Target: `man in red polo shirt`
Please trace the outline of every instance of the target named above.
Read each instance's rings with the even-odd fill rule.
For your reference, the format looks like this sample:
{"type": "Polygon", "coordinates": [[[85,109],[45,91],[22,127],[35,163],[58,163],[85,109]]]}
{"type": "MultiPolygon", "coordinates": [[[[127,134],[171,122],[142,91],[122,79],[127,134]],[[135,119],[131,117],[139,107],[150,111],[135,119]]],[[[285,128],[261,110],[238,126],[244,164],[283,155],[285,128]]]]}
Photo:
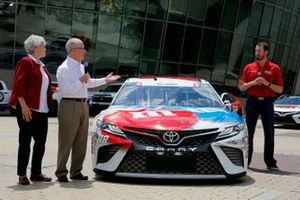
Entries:
{"type": "Polygon", "coordinates": [[[248,166],[250,165],[252,157],[253,151],[253,141],[255,130],[256,124],[260,114],[264,131],[264,160],[266,164],[268,169],[273,170],[279,170],[277,162],[274,158],[274,125],[273,121],[274,115],[274,110],[273,101],[277,94],[282,93],[283,89],[283,83],[281,70],[278,65],[273,63],[268,60],[269,48],[267,42],[260,42],[256,44],[255,50],[255,54],[256,60],[253,62],[245,66],[242,74],[239,81],[239,87],[241,91],[246,91],[248,96],[246,107],[246,121],[248,129],[249,139],[249,147],[248,166]]]}

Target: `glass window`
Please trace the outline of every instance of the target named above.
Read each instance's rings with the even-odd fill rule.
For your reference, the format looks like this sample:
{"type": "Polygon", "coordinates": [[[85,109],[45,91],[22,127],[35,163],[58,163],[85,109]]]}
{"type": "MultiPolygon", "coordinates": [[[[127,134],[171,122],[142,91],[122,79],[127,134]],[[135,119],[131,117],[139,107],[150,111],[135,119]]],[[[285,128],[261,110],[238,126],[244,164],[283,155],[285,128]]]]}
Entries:
{"type": "Polygon", "coordinates": [[[13,68],[13,50],[11,49],[6,49],[8,48],[2,49],[0,47],[0,64],[1,68],[13,68]]]}
{"type": "Polygon", "coordinates": [[[65,52],[65,44],[70,37],[72,20],[72,11],[69,10],[57,9],[48,8],[47,11],[46,18],[45,23],[46,21],[45,28],[45,35],[47,42],[47,50],[51,52],[55,52],[59,51],[61,52],[65,52]]]}
{"type": "Polygon", "coordinates": [[[250,15],[251,13],[252,3],[254,2],[250,1],[247,1],[241,0],[239,6],[240,4],[239,8],[236,27],[235,30],[235,32],[240,32],[238,33],[246,34],[247,29],[250,15]]]}
{"type": "Polygon", "coordinates": [[[282,71],[285,69],[283,68],[287,68],[287,63],[290,58],[289,57],[291,52],[289,51],[292,50],[288,47],[285,47],[284,50],[280,65],[282,71]]]}
{"type": "Polygon", "coordinates": [[[293,7],[295,2],[295,0],[293,1],[284,1],[285,3],[285,8],[290,10],[294,8],[293,7]]]}
{"type": "Polygon", "coordinates": [[[119,63],[125,63],[129,64],[132,63],[136,63],[140,61],[140,57],[142,44],[143,31],[144,27],[144,21],[140,19],[135,18],[125,17],[123,21],[122,33],[120,46],[119,53],[119,63]]]}
{"type": "Polygon", "coordinates": [[[275,14],[274,12],[271,28],[270,35],[271,39],[276,41],[277,40],[277,36],[279,31],[281,20],[282,19],[283,11],[277,8],[275,8],[275,14]]]}
{"type": "Polygon", "coordinates": [[[284,7],[286,1],[284,0],[277,0],[276,5],[280,7],[284,7]]]}
{"type": "Polygon", "coordinates": [[[288,26],[290,21],[291,13],[287,12],[285,12],[283,16],[281,26],[280,24],[280,29],[279,33],[278,38],[277,40],[281,42],[285,42],[287,34],[288,31],[292,31],[290,30],[288,30],[288,26]]]}
{"type": "Polygon", "coordinates": [[[200,66],[198,66],[196,70],[196,77],[198,77],[198,78],[210,81],[211,79],[212,72],[214,69],[210,67],[200,66]]]}
{"type": "Polygon", "coordinates": [[[186,19],[187,5],[188,1],[186,0],[171,0],[170,3],[168,15],[168,21],[176,22],[180,22],[184,23],[186,19]]]}
{"type": "Polygon", "coordinates": [[[159,75],[164,76],[177,76],[178,74],[178,67],[179,67],[177,63],[170,63],[164,62],[160,64],[160,68],[159,75]]]}
{"type": "Polygon", "coordinates": [[[273,53],[274,57],[273,55],[273,61],[276,63],[280,63],[280,61],[281,61],[284,49],[284,45],[282,44],[277,44],[279,43],[275,44],[274,55],[273,53]]]}
{"type": "Polygon", "coordinates": [[[140,69],[140,74],[145,75],[158,75],[158,63],[156,62],[147,61],[143,61],[141,64],[140,69]]]}
{"type": "MultiPolygon", "coordinates": [[[[45,4],[45,1],[47,0],[20,0],[22,1],[18,1],[24,3],[37,4],[45,4]]],[[[49,3],[49,0],[48,1],[49,3]]]]}
{"type": "Polygon", "coordinates": [[[274,11],[274,7],[273,6],[265,5],[263,15],[261,21],[260,29],[259,34],[260,37],[267,37],[269,36],[269,32],[273,16],[274,11]]]}
{"type": "Polygon", "coordinates": [[[124,4],[124,0],[101,0],[100,3],[100,11],[108,13],[117,13],[121,14],[123,11],[124,4]]]}
{"type": "Polygon", "coordinates": [[[116,72],[116,68],[118,55],[118,49],[120,37],[120,32],[121,20],[120,18],[116,16],[106,15],[100,15],[100,19],[97,37],[96,43],[95,60],[94,75],[99,76],[103,76],[111,72],[116,72]]]}
{"type": "Polygon", "coordinates": [[[187,26],[186,28],[184,42],[182,56],[182,61],[180,62],[192,63],[196,64],[197,62],[198,57],[200,49],[200,44],[202,33],[202,28],[195,27],[191,26],[187,26]]]}
{"type": "Polygon", "coordinates": [[[237,34],[233,34],[232,44],[231,44],[229,57],[228,66],[228,70],[232,71],[234,73],[239,74],[239,72],[243,66],[241,66],[241,61],[243,53],[245,40],[245,36],[243,35],[237,34]]]}
{"type": "Polygon", "coordinates": [[[300,11],[300,1],[294,1],[293,11],[297,13],[300,11]]]}
{"type": "Polygon", "coordinates": [[[24,40],[32,34],[36,34],[39,35],[44,36],[44,25],[45,19],[44,21],[45,11],[45,7],[28,5],[20,5],[19,3],[20,8],[19,13],[17,17],[17,21],[16,28],[17,26],[16,35],[16,47],[20,47],[23,48],[24,44],[23,45],[24,40]]]}
{"type": "Polygon", "coordinates": [[[293,41],[292,43],[295,48],[297,45],[299,46],[300,44],[298,44],[300,42],[300,17],[298,17],[297,24],[295,27],[295,32],[293,37],[293,41]]]}
{"type": "MultiPolygon", "coordinates": [[[[241,62],[241,66],[243,67],[247,64],[253,61],[254,58],[255,46],[257,42],[254,38],[246,38],[245,44],[243,52],[243,54],[241,62]]],[[[270,48],[273,46],[269,44],[270,48]]],[[[272,50],[269,51],[272,53],[272,50]]]]}
{"type": "Polygon", "coordinates": [[[163,60],[167,61],[178,61],[180,60],[180,56],[182,45],[183,35],[184,27],[183,25],[168,23],[166,32],[163,54],[163,60]]]}
{"type": "Polygon", "coordinates": [[[223,7],[224,1],[225,0],[210,0],[208,1],[207,14],[206,12],[205,26],[209,27],[218,28],[219,28],[220,23],[221,19],[221,15],[223,7]],[[218,13],[220,14],[215,14],[218,13]]]}
{"type": "Polygon", "coordinates": [[[126,7],[125,14],[129,16],[144,17],[145,17],[146,9],[146,2],[148,1],[134,0],[127,0],[126,3],[126,7]]]}
{"type": "Polygon", "coordinates": [[[205,0],[190,0],[190,2],[188,12],[188,16],[187,23],[190,24],[198,25],[202,26],[204,23],[206,11],[207,1],[205,0]]]}
{"type": "Polygon", "coordinates": [[[253,6],[249,23],[248,28],[248,34],[250,34],[252,36],[256,36],[258,35],[259,27],[263,11],[263,5],[262,3],[258,3],[256,2],[253,6]]]}
{"type": "Polygon", "coordinates": [[[200,56],[199,60],[199,64],[200,64],[203,66],[213,66],[214,64],[214,60],[216,48],[216,44],[217,40],[218,32],[214,30],[204,29],[202,41],[200,56]]]}
{"type": "Polygon", "coordinates": [[[0,3],[0,32],[1,36],[0,41],[0,47],[13,48],[14,44],[14,40],[15,22],[15,16],[16,4],[11,2],[2,2],[4,3],[0,3]]]}
{"type": "Polygon", "coordinates": [[[164,27],[164,23],[150,20],[147,20],[145,23],[145,32],[143,48],[143,59],[147,59],[155,60],[159,59],[161,47],[162,46],[164,27]]]}
{"type": "Polygon", "coordinates": [[[147,18],[154,19],[161,19],[161,20],[165,19],[168,8],[168,0],[150,0],[148,1],[147,12],[147,18]]]}
{"type": "Polygon", "coordinates": [[[99,11],[100,4],[100,0],[75,0],[75,8],[78,9],[90,10],[95,11],[99,11]]]}
{"type": "Polygon", "coordinates": [[[181,76],[185,76],[194,77],[196,72],[196,66],[194,65],[185,64],[181,63],[179,67],[179,74],[177,75],[181,76]]]}
{"type": "Polygon", "coordinates": [[[220,32],[219,35],[219,39],[218,44],[215,61],[215,66],[219,68],[223,68],[224,65],[227,65],[229,57],[230,50],[232,42],[232,33],[224,32],[220,32]]]}
{"type": "Polygon", "coordinates": [[[235,27],[235,23],[236,19],[238,6],[239,4],[239,0],[227,0],[225,4],[225,7],[223,13],[223,17],[221,27],[223,29],[233,31],[234,27],[235,27]]]}
{"type": "Polygon", "coordinates": [[[54,0],[47,0],[47,4],[53,6],[58,6],[62,8],[64,7],[68,7],[68,8],[72,7],[73,1],[74,0],[58,0],[60,1],[54,0]]]}
{"type": "Polygon", "coordinates": [[[292,45],[292,40],[295,33],[296,27],[296,16],[294,15],[292,15],[291,18],[289,25],[289,27],[287,33],[286,43],[289,45],[292,45]]]}

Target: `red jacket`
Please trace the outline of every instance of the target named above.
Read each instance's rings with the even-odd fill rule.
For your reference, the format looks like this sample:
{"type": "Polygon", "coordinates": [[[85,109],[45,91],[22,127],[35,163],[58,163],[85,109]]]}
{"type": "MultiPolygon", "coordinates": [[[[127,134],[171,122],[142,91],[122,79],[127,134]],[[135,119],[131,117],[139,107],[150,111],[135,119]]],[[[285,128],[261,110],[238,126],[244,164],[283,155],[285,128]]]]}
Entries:
{"type": "MultiPolygon", "coordinates": [[[[18,97],[24,97],[26,103],[29,108],[34,109],[39,109],[40,94],[41,90],[42,80],[42,75],[40,71],[40,65],[36,64],[29,56],[25,56],[18,62],[14,74],[13,83],[13,87],[9,102],[9,106],[19,105],[18,97]]],[[[50,88],[51,78],[48,69],[44,68],[47,75],[49,79],[49,84],[47,92],[48,105],[49,109],[52,109],[52,93],[50,88]]]]}

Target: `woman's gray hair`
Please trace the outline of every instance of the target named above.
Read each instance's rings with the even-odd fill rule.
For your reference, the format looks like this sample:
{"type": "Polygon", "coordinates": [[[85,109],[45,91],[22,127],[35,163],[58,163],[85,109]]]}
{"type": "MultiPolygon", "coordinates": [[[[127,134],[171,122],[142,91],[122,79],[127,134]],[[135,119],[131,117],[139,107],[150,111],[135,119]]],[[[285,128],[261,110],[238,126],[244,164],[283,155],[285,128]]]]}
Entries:
{"type": "Polygon", "coordinates": [[[65,46],[67,53],[70,53],[71,50],[75,48],[82,47],[83,42],[79,39],[77,38],[70,38],[67,42],[65,46]]]}
{"type": "Polygon", "coordinates": [[[39,46],[41,45],[46,46],[46,42],[44,38],[41,36],[35,35],[33,34],[29,36],[24,42],[24,47],[26,51],[28,54],[32,54],[34,49],[34,47],[39,46]]]}

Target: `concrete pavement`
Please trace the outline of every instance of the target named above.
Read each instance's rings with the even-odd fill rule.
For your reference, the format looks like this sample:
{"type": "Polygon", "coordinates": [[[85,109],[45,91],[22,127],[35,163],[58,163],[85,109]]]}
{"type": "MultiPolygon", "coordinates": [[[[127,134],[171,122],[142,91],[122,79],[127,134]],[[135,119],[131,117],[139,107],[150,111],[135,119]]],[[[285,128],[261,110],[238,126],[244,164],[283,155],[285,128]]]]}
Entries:
{"type": "MultiPolygon", "coordinates": [[[[300,130],[288,128],[276,127],[276,143],[275,152],[278,163],[281,170],[277,172],[273,172],[266,170],[263,161],[263,138],[262,127],[259,121],[255,138],[255,152],[253,158],[253,162],[246,176],[240,180],[229,183],[225,181],[169,181],[147,180],[123,179],[110,180],[104,179],[96,180],[92,171],[90,152],[90,144],[88,144],[88,150],[83,173],[89,175],[89,181],[71,181],[68,183],[62,183],[56,182],[54,174],[56,162],[57,148],[57,128],[58,130],[57,118],[49,118],[49,129],[45,155],[43,162],[43,173],[52,177],[54,181],[47,183],[42,183],[36,182],[27,186],[22,186],[17,184],[16,165],[18,142],[18,127],[15,118],[10,116],[0,116],[0,200],[33,199],[45,200],[50,199],[60,200],[61,199],[117,199],[122,200],[128,199],[132,200],[149,199],[174,199],[179,200],[184,199],[188,200],[199,199],[215,200],[220,199],[241,199],[266,200],[270,199],[283,200],[300,200],[300,130]]],[[[90,118],[90,125],[94,119],[90,118]]]]}

